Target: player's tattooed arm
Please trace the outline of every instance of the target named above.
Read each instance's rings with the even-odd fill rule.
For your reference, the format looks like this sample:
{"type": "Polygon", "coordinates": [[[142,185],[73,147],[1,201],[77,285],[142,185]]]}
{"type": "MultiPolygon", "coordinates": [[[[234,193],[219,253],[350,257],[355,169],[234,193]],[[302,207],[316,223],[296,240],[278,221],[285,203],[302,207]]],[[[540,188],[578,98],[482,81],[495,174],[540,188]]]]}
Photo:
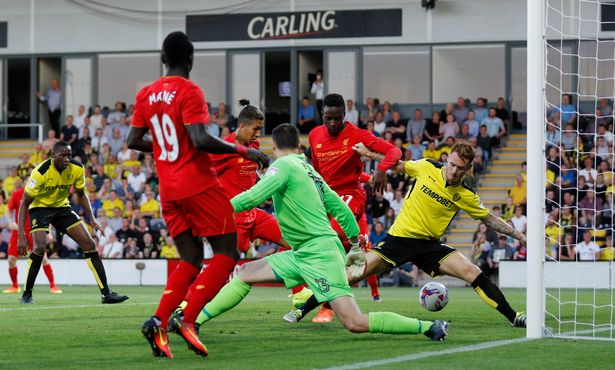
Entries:
{"type": "Polygon", "coordinates": [[[146,137],[146,133],[150,130],[146,127],[139,127],[131,126],[128,133],[126,141],[129,149],[137,150],[143,152],[153,152],[153,144],[151,138],[146,137]]]}
{"type": "MultiPolygon", "coordinates": [[[[362,143],[358,143],[354,145],[353,150],[362,155],[376,161],[380,162],[384,159],[385,155],[375,152],[371,151],[362,143]]],[[[400,160],[391,170],[399,173],[403,173],[404,169],[405,161],[400,160]]]]}
{"type": "Polygon", "coordinates": [[[487,227],[495,231],[512,237],[520,241],[521,243],[526,244],[527,240],[526,235],[520,232],[510,225],[498,217],[491,213],[489,213],[486,217],[481,220],[487,227]]]}

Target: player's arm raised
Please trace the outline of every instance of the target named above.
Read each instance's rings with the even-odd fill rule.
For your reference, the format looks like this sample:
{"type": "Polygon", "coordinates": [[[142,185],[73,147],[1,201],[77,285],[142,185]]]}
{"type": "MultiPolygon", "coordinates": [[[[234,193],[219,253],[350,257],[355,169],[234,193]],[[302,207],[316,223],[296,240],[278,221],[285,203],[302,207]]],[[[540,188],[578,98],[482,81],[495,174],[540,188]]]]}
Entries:
{"type": "Polygon", "coordinates": [[[287,173],[274,164],[269,169],[263,177],[253,186],[249,189],[237,195],[231,199],[231,204],[233,205],[235,212],[240,212],[252,209],[261,204],[285,186],[287,181],[287,173]]]}
{"type": "MultiPolygon", "coordinates": [[[[373,160],[380,162],[380,166],[385,158],[385,155],[371,150],[364,145],[366,144],[360,143],[356,143],[353,148],[356,152],[363,156],[365,156],[373,160]]],[[[398,160],[401,156],[401,151],[393,146],[393,148],[397,150],[400,155],[397,159],[395,163],[388,168],[392,169],[392,170],[399,173],[403,173],[404,169],[405,161],[398,160]]],[[[386,175],[385,177],[385,186],[386,184],[386,175]]],[[[376,171],[377,174],[380,171],[376,171]]]]}
{"type": "Polygon", "coordinates": [[[372,137],[368,140],[363,140],[364,145],[371,151],[383,155],[383,156],[373,176],[373,190],[382,192],[386,189],[387,178],[386,171],[393,168],[401,158],[402,154],[401,150],[389,143],[383,140],[377,138],[371,134],[372,137]]]}
{"type": "Polygon", "coordinates": [[[205,124],[193,124],[185,126],[190,136],[192,143],[197,149],[214,154],[222,154],[237,153],[249,160],[257,163],[261,169],[265,167],[269,164],[269,159],[265,154],[258,150],[237,144],[232,144],[210,134],[207,130],[205,124]]]}

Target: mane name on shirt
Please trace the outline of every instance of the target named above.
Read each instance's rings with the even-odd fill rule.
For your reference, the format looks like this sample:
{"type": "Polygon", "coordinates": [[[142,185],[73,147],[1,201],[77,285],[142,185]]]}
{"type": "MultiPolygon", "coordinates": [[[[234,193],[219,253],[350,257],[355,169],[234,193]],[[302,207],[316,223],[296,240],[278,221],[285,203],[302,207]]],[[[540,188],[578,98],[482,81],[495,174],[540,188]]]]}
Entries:
{"type": "Polygon", "coordinates": [[[175,96],[176,92],[177,91],[168,92],[170,91],[163,90],[165,91],[156,92],[152,93],[149,97],[149,104],[151,105],[160,102],[164,102],[169,105],[170,105],[175,96]]]}

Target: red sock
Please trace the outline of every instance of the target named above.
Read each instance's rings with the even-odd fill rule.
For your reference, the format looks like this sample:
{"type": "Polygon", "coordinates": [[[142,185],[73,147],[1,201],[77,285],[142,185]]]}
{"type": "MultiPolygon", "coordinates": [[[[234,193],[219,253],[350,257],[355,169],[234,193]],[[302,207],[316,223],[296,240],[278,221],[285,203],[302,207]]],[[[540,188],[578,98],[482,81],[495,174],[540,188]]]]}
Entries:
{"type": "Polygon", "coordinates": [[[371,289],[371,293],[372,297],[377,296],[379,295],[378,286],[378,279],[376,274],[373,274],[367,278],[367,282],[371,289]]]}
{"type": "Polygon", "coordinates": [[[190,300],[184,310],[184,317],[183,321],[188,324],[193,324],[198,315],[202,309],[219,291],[226,283],[230,274],[233,272],[236,262],[233,258],[222,254],[215,254],[210,262],[205,269],[201,272],[197,278],[197,284],[195,288],[191,293],[190,300]]]}
{"type": "Polygon", "coordinates": [[[188,302],[190,299],[190,298],[198,283],[198,279],[195,279],[191,285],[190,286],[184,298],[184,301],[188,302]]]}
{"type": "Polygon", "coordinates": [[[13,267],[9,267],[9,274],[14,288],[16,288],[19,286],[18,283],[17,278],[18,274],[18,270],[17,266],[13,267]]]}
{"type": "Polygon", "coordinates": [[[189,287],[199,273],[198,269],[192,265],[184,261],[180,261],[180,262],[175,270],[169,278],[155,314],[161,321],[161,327],[166,329],[169,317],[173,311],[177,308],[184,298],[189,287]]]}
{"type": "Polygon", "coordinates": [[[306,284],[301,284],[303,285],[299,285],[292,288],[292,294],[294,294],[298,293],[303,290],[306,286],[306,284]]]}
{"type": "Polygon", "coordinates": [[[52,267],[50,263],[47,263],[49,264],[43,265],[43,270],[49,281],[49,284],[51,288],[55,287],[54,275],[52,267]]]}

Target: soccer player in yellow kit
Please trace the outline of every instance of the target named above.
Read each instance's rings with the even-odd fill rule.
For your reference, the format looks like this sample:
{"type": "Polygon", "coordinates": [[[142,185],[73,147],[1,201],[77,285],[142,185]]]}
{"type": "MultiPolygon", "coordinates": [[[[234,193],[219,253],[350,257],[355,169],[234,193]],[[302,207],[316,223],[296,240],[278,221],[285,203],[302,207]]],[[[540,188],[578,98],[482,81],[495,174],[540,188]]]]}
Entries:
{"type": "MultiPolygon", "coordinates": [[[[500,233],[514,237],[525,244],[526,236],[491,213],[483,205],[475,191],[465,183],[464,177],[471,168],[475,153],[472,147],[465,143],[457,143],[452,147],[446,164],[427,159],[413,161],[399,162],[395,170],[406,174],[415,179],[406,196],[400,213],[391,227],[386,238],[368,251],[365,270],[358,278],[355,271],[348,271],[349,283],[352,284],[374,273],[380,273],[401,265],[407,262],[411,262],[433,277],[447,275],[459,278],[470,284],[481,298],[490,306],[496,309],[516,327],[526,327],[526,316],[524,312],[515,312],[498,287],[490,281],[484,273],[457,250],[441,242],[440,239],[459,210],[464,210],[472,217],[480,220],[490,228],[500,233]]],[[[284,318],[294,317],[297,322],[308,312],[315,307],[315,299],[310,298],[302,308],[289,312],[284,318]]],[[[382,155],[368,150],[359,144],[354,147],[361,154],[376,160],[382,160],[382,155]]]]}

